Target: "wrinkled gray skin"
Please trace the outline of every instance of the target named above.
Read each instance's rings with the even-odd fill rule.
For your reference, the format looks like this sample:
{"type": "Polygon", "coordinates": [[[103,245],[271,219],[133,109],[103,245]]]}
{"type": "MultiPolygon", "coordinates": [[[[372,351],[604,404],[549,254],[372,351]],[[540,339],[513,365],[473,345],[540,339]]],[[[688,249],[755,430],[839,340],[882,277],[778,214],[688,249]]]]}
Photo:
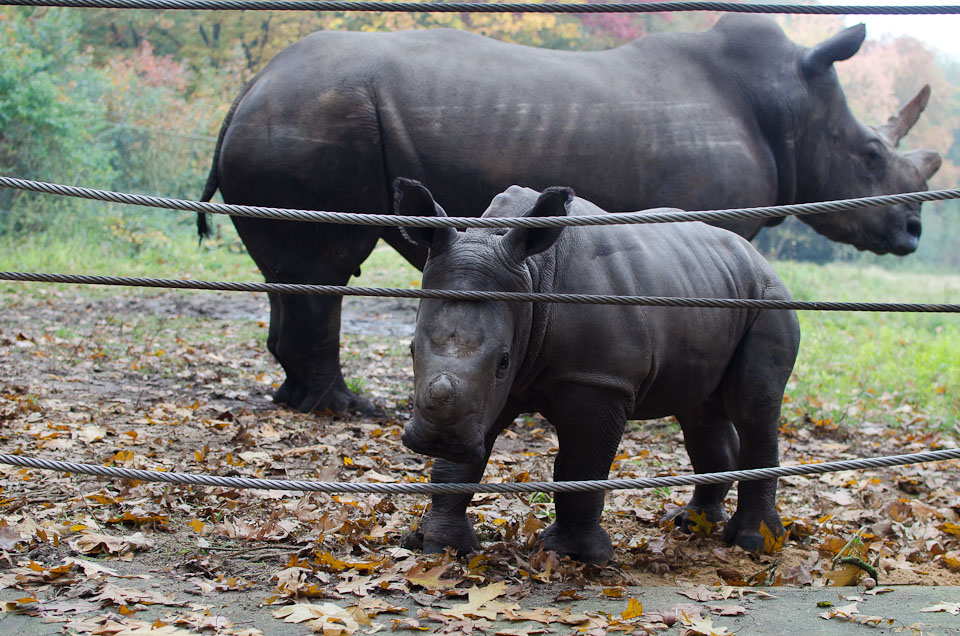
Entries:
{"type": "MultiPolygon", "coordinates": [[[[771,19],[754,16],[726,16],[706,33],[651,35],[610,51],[576,53],[522,47],[452,30],[389,33],[317,32],[279,53],[236,100],[224,123],[203,201],[220,189],[227,203],[384,214],[392,208],[391,183],[400,175],[429,183],[452,216],[474,215],[513,182],[541,189],[562,182],[610,212],[661,207],[707,209],[818,201],[925,189],[940,160],[933,152],[898,153],[894,147],[926,106],[927,88],[896,117],[877,130],[859,124],[848,109],[832,63],[853,56],[864,39],[864,26],[852,27],[809,50],[790,41],[771,19]]],[[[372,404],[347,390],[339,364],[340,298],[272,294],[268,347],[281,363],[287,376],[274,401],[302,410],[369,410],[372,404]]],[[[423,266],[427,250],[406,242],[396,228],[364,228],[234,218],[240,236],[268,282],[345,284],[371,251],[381,237],[418,268],[423,266]]],[[[916,249],[921,227],[919,204],[802,217],[826,237],[880,253],[908,254],[916,249]]],[[[756,236],[764,221],[743,221],[724,224],[746,238],[756,236]]]]}
{"type": "MultiPolygon", "coordinates": [[[[705,309],[420,300],[413,348],[415,387],[412,419],[406,425],[402,443],[415,451],[437,457],[432,476],[434,482],[479,482],[496,436],[522,412],[541,412],[556,428],[559,444],[554,480],[606,479],[627,420],[677,416],[693,467],[697,473],[778,466],[777,432],[783,391],[795,362],[800,334],[795,311],[705,309]]],[[[768,263],[748,242],[735,234],[699,223],[555,229],[467,230],[407,228],[410,238],[430,247],[422,288],[529,292],[779,299],[791,297],[768,263]]],[[[605,563],[612,554],[611,540],[599,524],[604,498],[603,492],[555,494],[556,520],[540,537],[542,547],[590,563],[605,563]]],[[[466,511],[470,495],[439,495],[405,544],[435,553],[450,545],[463,554],[479,547],[466,511]]],[[[762,550],[761,521],[776,535],[784,532],[775,505],[776,479],[740,483],[737,509],[724,528],[723,539],[749,550],[762,550]]],[[[513,186],[493,200],[484,216],[544,216],[599,214],[601,209],[561,188],[539,192],[513,186]]],[[[693,510],[714,521],[726,519],[722,503],[730,485],[699,486],[678,520],[685,527],[693,510]]],[[[419,182],[398,181],[399,214],[444,215],[419,182]]]]}

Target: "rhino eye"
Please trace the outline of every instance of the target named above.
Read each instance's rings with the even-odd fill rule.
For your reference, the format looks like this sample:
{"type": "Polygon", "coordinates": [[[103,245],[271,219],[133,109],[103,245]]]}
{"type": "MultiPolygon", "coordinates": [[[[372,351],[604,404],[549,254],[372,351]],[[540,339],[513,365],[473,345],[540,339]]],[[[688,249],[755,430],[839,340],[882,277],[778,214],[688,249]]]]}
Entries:
{"type": "Polygon", "coordinates": [[[500,357],[498,369],[498,374],[501,374],[507,370],[509,366],[510,362],[510,356],[508,352],[503,352],[500,357]]]}
{"type": "Polygon", "coordinates": [[[886,164],[886,158],[881,149],[874,144],[870,144],[867,148],[865,155],[866,164],[869,170],[874,173],[881,173],[885,170],[886,164]]]}

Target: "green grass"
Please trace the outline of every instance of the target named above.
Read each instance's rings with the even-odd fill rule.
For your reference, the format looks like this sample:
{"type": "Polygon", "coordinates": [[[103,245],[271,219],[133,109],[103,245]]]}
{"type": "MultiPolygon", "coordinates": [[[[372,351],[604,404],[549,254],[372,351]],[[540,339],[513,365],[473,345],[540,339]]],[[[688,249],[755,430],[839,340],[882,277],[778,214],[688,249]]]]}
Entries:
{"type": "MultiPolygon", "coordinates": [[[[873,423],[900,427],[916,425],[944,430],[956,427],[960,410],[960,317],[954,314],[819,312],[799,312],[802,336],[799,358],[788,391],[791,401],[783,410],[789,418],[812,421],[816,426],[837,427],[873,423]]],[[[821,266],[803,263],[779,262],[773,264],[797,300],[890,301],[933,303],[957,303],[960,299],[960,276],[952,275],[890,272],[875,266],[836,264],[821,266]]]]}
{"type": "Polygon", "coordinates": [[[167,211],[141,212],[142,219],[107,210],[101,218],[92,218],[88,211],[84,211],[62,224],[57,223],[46,232],[0,235],[0,268],[7,270],[152,277],[236,280],[257,280],[261,278],[254,264],[244,250],[231,224],[220,223],[221,235],[198,244],[193,214],[181,213],[173,219],[167,211]]]}
{"type": "Polygon", "coordinates": [[[386,287],[401,288],[419,287],[423,274],[411,265],[390,246],[381,241],[361,267],[361,276],[351,278],[349,285],[358,286],[386,287]]]}
{"type": "MultiPolygon", "coordinates": [[[[153,211],[162,216],[133,224],[127,217],[108,213],[100,223],[89,219],[50,232],[14,235],[0,235],[0,269],[7,270],[170,278],[185,278],[236,281],[262,281],[262,276],[245,250],[231,223],[218,218],[216,236],[199,243],[193,224],[193,214],[185,214],[171,222],[164,211],[153,211]]],[[[421,273],[382,241],[362,266],[362,276],[350,278],[351,285],[415,288],[420,284],[421,273]]]]}

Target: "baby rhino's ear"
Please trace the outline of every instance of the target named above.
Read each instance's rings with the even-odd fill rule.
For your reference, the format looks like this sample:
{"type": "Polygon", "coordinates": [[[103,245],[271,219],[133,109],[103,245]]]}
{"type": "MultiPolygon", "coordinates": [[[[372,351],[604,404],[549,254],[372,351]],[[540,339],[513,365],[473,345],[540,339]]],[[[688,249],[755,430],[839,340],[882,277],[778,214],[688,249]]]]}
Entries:
{"type": "MultiPolygon", "coordinates": [[[[505,249],[518,263],[531,256],[540,253],[552,246],[563,232],[563,227],[545,227],[541,228],[515,228],[509,231],[503,238],[505,249]]],[[[540,196],[532,208],[523,214],[524,218],[537,217],[551,217],[568,216],[569,207],[575,195],[572,189],[561,187],[552,187],[545,190],[540,196]]]]}
{"type": "MultiPolygon", "coordinates": [[[[435,202],[431,193],[426,187],[417,181],[398,177],[394,182],[394,211],[395,215],[414,216],[426,216],[447,217],[445,211],[435,202]]],[[[452,241],[456,235],[456,229],[449,227],[413,227],[401,226],[402,233],[412,242],[429,248],[437,242],[452,241]]]]}

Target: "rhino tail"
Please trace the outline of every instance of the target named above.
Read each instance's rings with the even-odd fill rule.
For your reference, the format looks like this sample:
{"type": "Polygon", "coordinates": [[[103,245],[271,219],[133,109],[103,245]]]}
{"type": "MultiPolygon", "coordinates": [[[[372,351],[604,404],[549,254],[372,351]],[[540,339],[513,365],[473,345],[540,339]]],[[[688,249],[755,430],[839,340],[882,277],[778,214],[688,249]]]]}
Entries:
{"type": "MultiPolygon", "coordinates": [[[[253,84],[256,78],[246,84],[231,105],[225,117],[219,132],[208,177],[202,194],[199,201],[208,203],[219,188],[219,180],[218,165],[224,138],[239,105],[253,84]]],[[[197,228],[200,241],[210,236],[211,231],[205,213],[199,212],[197,216],[197,228]]]]}

